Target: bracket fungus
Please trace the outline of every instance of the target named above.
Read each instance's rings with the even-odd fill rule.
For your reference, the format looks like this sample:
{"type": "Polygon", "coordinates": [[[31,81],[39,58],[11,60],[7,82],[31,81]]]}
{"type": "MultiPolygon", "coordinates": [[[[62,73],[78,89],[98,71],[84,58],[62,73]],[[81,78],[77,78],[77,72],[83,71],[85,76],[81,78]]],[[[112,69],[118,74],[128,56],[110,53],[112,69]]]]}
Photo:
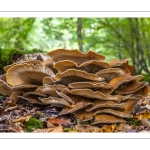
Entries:
{"type": "Polygon", "coordinates": [[[77,50],[70,50],[60,49],[49,52],[47,55],[47,59],[42,62],[42,61],[31,60],[23,62],[17,62],[8,66],[4,68],[6,72],[6,80],[0,80],[0,93],[9,96],[15,102],[20,99],[24,99],[34,104],[47,105],[51,105],[55,107],[60,107],[59,116],[69,114],[73,115],[78,119],[84,122],[87,122],[92,125],[110,123],[108,124],[119,123],[125,123],[127,118],[133,118],[133,112],[140,99],[144,98],[149,93],[150,89],[148,82],[140,82],[143,76],[139,75],[134,76],[134,67],[131,65],[129,65],[129,59],[119,60],[113,60],[109,62],[105,62],[105,56],[99,54],[89,50],[86,54],[77,50]]]}

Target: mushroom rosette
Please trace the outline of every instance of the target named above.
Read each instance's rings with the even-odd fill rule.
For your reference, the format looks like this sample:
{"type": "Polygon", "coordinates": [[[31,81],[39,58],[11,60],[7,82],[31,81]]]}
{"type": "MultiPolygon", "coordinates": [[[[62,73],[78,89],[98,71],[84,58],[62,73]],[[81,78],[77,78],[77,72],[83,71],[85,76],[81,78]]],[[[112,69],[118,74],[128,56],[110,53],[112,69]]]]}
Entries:
{"type": "Polygon", "coordinates": [[[148,94],[150,90],[148,82],[140,82],[143,76],[139,75],[133,76],[134,72],[134,67],[131,65],[129,65],[129,59],[119,60],[113,60],[109,62],[105,62],[105,56],[99,54],[89,50],[86,54],[77,50],[71,50],[59,49],[49,52],[47,55],[47,59],[43,61],[35,60],[31,60],[23,62],[17,62],[8,66],[4,68],[6,72],[6,80],[0,80],[0,93],[4,95],[9,96],[15,103],[20,99],[26,100],[33,104],[47,105],[51,105],[54,107],[58,107],[61,109],[58,116],[72,114],[77,119],[84,122],[88,122],[92,125],[99,124],[125,123],[127,118],[133,118],[133,112],[136,106],[140,100],[144,98],[148,94]]]}

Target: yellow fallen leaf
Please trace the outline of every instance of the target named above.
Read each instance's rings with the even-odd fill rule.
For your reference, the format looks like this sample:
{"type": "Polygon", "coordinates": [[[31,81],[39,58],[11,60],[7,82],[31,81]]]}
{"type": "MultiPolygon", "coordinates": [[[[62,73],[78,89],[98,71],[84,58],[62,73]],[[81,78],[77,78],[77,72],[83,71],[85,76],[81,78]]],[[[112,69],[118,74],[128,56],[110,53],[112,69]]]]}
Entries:
{"type": "Polygon", "coordinates": [[[31,117],[31,115],[27,115],[29,116],[18,118],[19,119],[14,119],[13,122],[25,122],[23,121],[28,122],[31,117]]]}
{"type": "Polygon", "coordinates": [[[63,130],[62,126],[58,126],[51,131],[52,132],[63,132],[63,130]]]}
{"type": "Polygon", "coordinates": [[[135,116],[134,117],[139,120],[146,119],[150,119],[150,113],[146,113],[142,114],[135,116]]]}
{"type": "Polygon", "coordinates": [[[113,132],[115,130],[116,126],[116,124],[112,124],[114,125],[104,125],[100,130],[100,132],[113,132]]]}

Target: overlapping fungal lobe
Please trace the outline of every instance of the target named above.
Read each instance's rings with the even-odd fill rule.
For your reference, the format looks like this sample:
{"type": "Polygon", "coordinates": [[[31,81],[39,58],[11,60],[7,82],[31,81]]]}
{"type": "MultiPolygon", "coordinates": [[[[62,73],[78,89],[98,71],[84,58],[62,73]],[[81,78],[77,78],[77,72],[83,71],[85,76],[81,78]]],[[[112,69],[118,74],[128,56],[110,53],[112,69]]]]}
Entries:
{"type": "Polygon", "coordinates": [[[98,124],[111,123],[125,123],[127,118],[131,118],[133,117],[132,113],[138,102],[146,96],[150,92],[150,88],[148,82],[141,82],[142,76],[140,75],[133,76],[134,71],[134,67],[129,64],[129,59],[119,60],[113,60],[109,62],[105,62],[105,56],[96,53],[92,51],[88,51],[87,53],[83,53],[77,50],[72,50],[58,49],[48,53],[49,58],[43,62],[32,60],[20,63],[15,63],[9,66],[5,66],[6,74],[6,81],[0,79],[0,93],[10,96],[14,101],[18,101],[19,99],[23,99],[29,101],[30,103],[44,105],[50,105],[62,108],[58,116],[72,114],[76,117],[75,118],[84,122],[88,122],[93,125],[98,124]]]}
{"type": "Polygon", "coordinates": [[[35,65],[35,66],[32,64],[23,63],[25,64],[18,64],[13,66],[7,71],[6,75],[6,79],[8,83],[9,84],[13,86],[25,84],[31,84],[38,85],[42,84],[43,78],[47,76],[49,76],[54,77],[55,75],[52,70],[47,67],[40,64],[35,65]]]}

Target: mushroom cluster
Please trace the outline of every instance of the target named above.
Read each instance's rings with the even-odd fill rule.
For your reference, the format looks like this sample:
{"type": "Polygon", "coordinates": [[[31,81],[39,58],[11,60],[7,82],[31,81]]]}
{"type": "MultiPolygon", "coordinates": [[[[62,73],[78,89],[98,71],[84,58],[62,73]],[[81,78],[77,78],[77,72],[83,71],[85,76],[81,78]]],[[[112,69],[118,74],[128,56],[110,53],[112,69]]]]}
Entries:
{"type": "Polygon", "coordinates": [[[49,58],[43,62],[39,60],[33,60],[18,62],[11,65],[5,67],[6,74],[5,79],[0,79],[0,93],[6,96],[10,96],[10,99],[16,102],[20,99],[24,99],[34,104],[46,105],[50,105],[61,108],[59,115],[63,115],[72,114],[79,120],[83,122],[88,121],[93,125],[97,124],[114,123],[125,123],[127,118],[132,118],[133,114],[132,113],[138,103],[146,96],[147,96],[150,90],[148,82],[140,82],[142,75],[133,76],[134,71],[134,67],[128,64],[129,59],[119,60],[113,60],[109,62],[105,62],[105,56],[96,53],[92,51],[88,51],[87,53],[83,53],[77,50],[72,50],[58,49],[48,53],[49,58]]]}

